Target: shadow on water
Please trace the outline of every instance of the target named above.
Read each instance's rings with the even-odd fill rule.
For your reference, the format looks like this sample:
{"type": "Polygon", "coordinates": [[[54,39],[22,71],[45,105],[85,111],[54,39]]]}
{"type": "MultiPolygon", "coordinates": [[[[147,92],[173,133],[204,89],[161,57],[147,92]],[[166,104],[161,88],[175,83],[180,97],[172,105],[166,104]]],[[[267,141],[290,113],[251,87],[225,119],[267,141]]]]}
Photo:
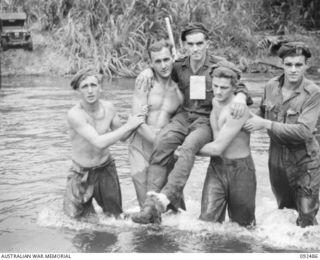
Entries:
{"type": "MultiPolygon", "coordinates": [[[[201,192],[209,158],[197,158],[192,172],[184,192],[187,206],[187,211],[177,215],[164,214],[162,226],[138,225],[129,220],[117,220],[105,217],[101,212],[93,218],[76,221],[65,216],[62,210],[62,198],[70,164],[70,145],[65,117],[67,111],[78,101],[75,93],[70,89],[68,79],[44,77],[16,77],[2,79],[4,85],[0,91],[0,231],[0,250],[7,252],[130,252],[244,252],[315,252],[320,250],[320,227],[299,228],[295,226],[296,214],[293,210],[278,210],[270,186],[267,167],[267,154],[269,142],[266,132],[258,132],[251,135],[251,146],[253,158],[256,166],[257,179],[256,213],[257,227],[251,231],[227,221],[222,224],[205,222],[198,220],[200,210],[201,192]]],[[[138,210],[135,192],[131,179],[127,151],[127,143],[118,143],[110,149],[116,161],[122,192],[124,210],[130,213],[138,210]]],[[[134,79],[105,82],[103,98],[112,99],[122,119],[126,119],[130,110],[134,79]]],[[[244,79],[255,102],[252,109],[257,109],[262,91],[263,84],[268,78],[248,75],[244,79]]]]}

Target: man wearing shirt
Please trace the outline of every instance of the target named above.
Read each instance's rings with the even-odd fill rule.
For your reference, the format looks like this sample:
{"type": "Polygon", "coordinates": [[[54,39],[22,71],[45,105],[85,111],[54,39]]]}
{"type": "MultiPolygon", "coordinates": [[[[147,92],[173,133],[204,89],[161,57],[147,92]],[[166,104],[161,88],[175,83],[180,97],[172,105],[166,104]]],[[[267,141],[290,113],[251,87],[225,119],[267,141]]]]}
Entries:
{"type": "Polygon", "coordinates": [[[319,145],[315,137],[316,124],[320,113],[320,88],[314,83],[303,76],[307,68],[308,60],[311,56],[310,50],[304,43],[298,42],[292,42],[283,45],[279,50],[278,56],[282,59],[284,72],[281,76],[271,79],[265,86],[261,107],[262,118],[255,115],[245,123],[245,128],[250,131],[266,129],[270,138],[269,159],[268,164],[269,168],[270,180],[273,192],[276,198],[279,209],[288,208],[296,209],[299,215],[296,222],[298,226],[304,227],[317,224],[316,215],[318,211],[319,205],[320,167],[320,158],[319,145]]]}

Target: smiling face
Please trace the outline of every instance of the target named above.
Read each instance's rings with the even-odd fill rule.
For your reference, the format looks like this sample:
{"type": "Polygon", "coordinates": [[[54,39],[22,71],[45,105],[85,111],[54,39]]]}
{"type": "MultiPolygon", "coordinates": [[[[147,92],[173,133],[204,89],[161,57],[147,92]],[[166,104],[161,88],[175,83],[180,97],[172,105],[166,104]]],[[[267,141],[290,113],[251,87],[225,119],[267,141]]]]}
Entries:
{"type": "Polygon", "coordinates": [[[230,78],[222,77],[218,77],[214,76],[212,80],[212,87],[214,94],[214,99],[219,102],[225,102],[227,101],[234,96],[234,88],[233,86],[230,78]]]}
{"type": "Polygon", "coordinates": [[[171,75],[172,70],[173,66],[173,60],[172,55],[170,51],[167,47],[163,47],[160,51],[151,51],[150,54],[151,61],[151,65],[157,75],[162,78],[169,78],[171,75]]]}
{"type": "Polygon", "coordinates": [[[188,54],[190,57],[191,61],[199,62],[205,59],[206,53],[208,46],[208,42],[206,39],[205,35],[201,32],[197,32],[190,34],[186,35],[185,47],[187,50],[188,54]]]}
{"type": "Polygon", "coordinates": [[[84,79],[84,81],[83,79],[79,85],[78,91],[82,100],[87,103],[91,104],[94,103],[99,100],[101,92],[101,87],[97,78],[98,77],[92,76],[89,76],[84,79]]]}
{"type": "Polygon", "coordinates": [[[297,83],[302,80],[303,77],[307,68],[307,64],[305,56],[301,55],[299,56],[288,56],[283,59],[283,67],[285,76],[285,80],[289,83],[293,84],[297,83]]]}

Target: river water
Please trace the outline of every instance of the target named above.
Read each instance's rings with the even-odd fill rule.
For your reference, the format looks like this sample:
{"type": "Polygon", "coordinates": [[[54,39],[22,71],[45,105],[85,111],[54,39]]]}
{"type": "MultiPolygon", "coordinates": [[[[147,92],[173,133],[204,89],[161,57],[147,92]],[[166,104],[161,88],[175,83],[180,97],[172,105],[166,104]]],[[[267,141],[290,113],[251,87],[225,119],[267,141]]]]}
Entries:
{"type": "MultiPolygon", "coordinates": [[[[288,209],[278,210],[269,183],[267,165],[268,138],[265,132],[254,133],[251,138],[251,146],[256,167],[257,179],[256,213],[257,225],[254,229],[248,230],[228,221],[222,224],[203,222],[199,220],[201,192],[208,162],[208,158],[197,158],[191,176],[185,189],[187,211],[177,215],[163,215],[163,222],[161,226],[135,224],[130,220],[117,220],[105,217],[100,211],[96,216],[79,221],[68,218],[62,211],[62,200],[66,179],[70,165],[70,145],[65,117],[67,110],[77,102],[76,94],[70,89],[68,79],[52,77],[11,77],[2,79],[3,86],[0,90],[0,241],[0,252],[167,252],[318,252],[320,248],[320,226],[301,229],[295,225],[296,212],[288,209]]],[[[122,192],[124,210],[130,212],[138,211],[138,207],[128,165],[127,144],[118,142],[111,150],[116,161],[122,192]]],[[[126,118],[129,111],[134,80],[117,80],[104,83],[104,98],[113,100],[121,117],[126,118]]],[[[271,77],[247,75],[245,79],[256,105],[262,92],[262,85],[271,77]]],[[[319,213],[317,218],[320,223],[319,213]]]]}

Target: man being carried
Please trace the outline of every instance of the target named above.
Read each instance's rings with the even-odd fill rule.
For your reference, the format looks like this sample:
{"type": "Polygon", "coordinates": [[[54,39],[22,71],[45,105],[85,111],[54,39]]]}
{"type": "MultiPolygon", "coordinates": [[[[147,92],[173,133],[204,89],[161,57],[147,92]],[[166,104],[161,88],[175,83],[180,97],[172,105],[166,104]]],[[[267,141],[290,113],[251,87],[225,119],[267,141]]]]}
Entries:
{"type": "MultiPolygon", "coordinates": [[[[144,109],[146,113],[146,122],[141,125],[136,131],[129,146],[129,155],[132,177],[140,207],[142,207],[146,197],[147,187],[147,179],[146,172],[156,136],[160,129],[169,123],[172,116],[177,110],[182,103],[183,97],[177,85],[171,78],[171,74],[173,66],[172,45],[164,40],[153,42],[148,49],[149,58],[151,62],[151,66],[155,74],[151,88],[145,85],[141,85],[141,81],[136,83],[133,98],[133,114],[141,113],[144,109]]],[[[184,208],[184,204],[179,206],[184,208]]]]}
{"type": "MultiPolygon", "coordinates": [[[[160,192],[167,203],[176,208],[179,207],[183,190],[193,166],[196,154],[202,146],[212,140],[212,134],[209,121],[209,115],[212,108],[212,101],[213,95],[211,87],[211,78],[209,74],[211,66],[224,59],[212,56],[207,52],[208,44],[208,31],[201,23],[193,23],[188,25],[182,33],[181,38],[188,52],[188,56],[175,62],[172,73],[172,77],[174,81],[178,82],[179,88],[184,96],[183,106],[173,118],[169,124],[163,128],[157,137],[150,159],[150,165],[147,170],[148,186],[147,191],[160,192]],[[167,166],[174,152],[179,145],[181,145],[180,155],[171,172],[167,172],[167,166]]],[[[146,223],[159,222],[161,213],[155,206],[152,196],[148,196],[141,212],[132,217],[133,221],[139,223],[146,223]]],[[[246,87],[239,85],[235,91],[237,94],[231,106],[231,112],[235,118],[241,116],[246,106],[246,95],[241,92],[246,92],[246,87]]],[[[143,80],[149,79],[150,70],[142,73],[139,77],[143,80]]],[[[163,210],[167,210],[166,206],[163,210]]]]}
{"type": "Polygon", "coordinates": [[[272,190],[277,200],[279,209],[283,209],[284,207],[296,209],[299,215],[297,221],[297,225],[303,227],[317,224],[316,217],[319,207],[320,165],[320,157],[319,146],[314,135],[317,121],[320,114],[320,90],[318,86],[304,76],[311,53],[309,49],[304,43],[298,42],[284,44],[280,49],[278,54],[283,63],[284,74],[270,80],[266,85],[264,91],[264,95],[260,106],[263,118],[255,115],[245,124],[245,128],[250,131],[266,129],[270,138],[269,159],[268,165],[272,190]]]}
{"type": "Polygon", "coordinates": [[[68,176],[66,194],[65,192],[63,207],[66,214],[72,217],[82,217],[94,211],[92,204],[93,197],[106,214],[110,215],[119,216],[122,212],[121,191],[114,161],[109,151],[108,147],[121,139],[125,139],[136,128],[144,122],[143,116],[135,116],[129,117],[127,123],[122,126],[112,102],[100,100],[101,90],[101,76],[92,71],[88,70],[87,71],[78,73],[71,82],[71,86],[76,90],[80,98],[80,102],[69,110],[67,117],[70,133],[72,148],[72,158],[73,164],[71,168],[72,173],[68,176]]]}
{"type": "Polygon", "coordinates": [[[256,183],[255,169],[250,150],[250,137],[249,133],[242,130],[242,127],[249,117],[249,109],[247,109],[242,117],[238,119],[233,118],[230,114],[230,107],[234,98],[234,91],[237,85],[238,74],[240,71],[234,66],[226,65],[222,65],[212,71],[213,76],[212,85],[214,96],[212,101],[213,107],[210,117],[210,121],[213,133],[215,138],[213,142],[207,144],[200,150],[199,155],[211,156],[211,160],[207,172],[202,194],[201,209],[200,219],[207,221],[218,222],[224,221],[225,217],[226,208],[228,208],[229,217],[231,221],[237,222],[239,225],[248,226],[255,223],[255,205],[256,183]]]}

